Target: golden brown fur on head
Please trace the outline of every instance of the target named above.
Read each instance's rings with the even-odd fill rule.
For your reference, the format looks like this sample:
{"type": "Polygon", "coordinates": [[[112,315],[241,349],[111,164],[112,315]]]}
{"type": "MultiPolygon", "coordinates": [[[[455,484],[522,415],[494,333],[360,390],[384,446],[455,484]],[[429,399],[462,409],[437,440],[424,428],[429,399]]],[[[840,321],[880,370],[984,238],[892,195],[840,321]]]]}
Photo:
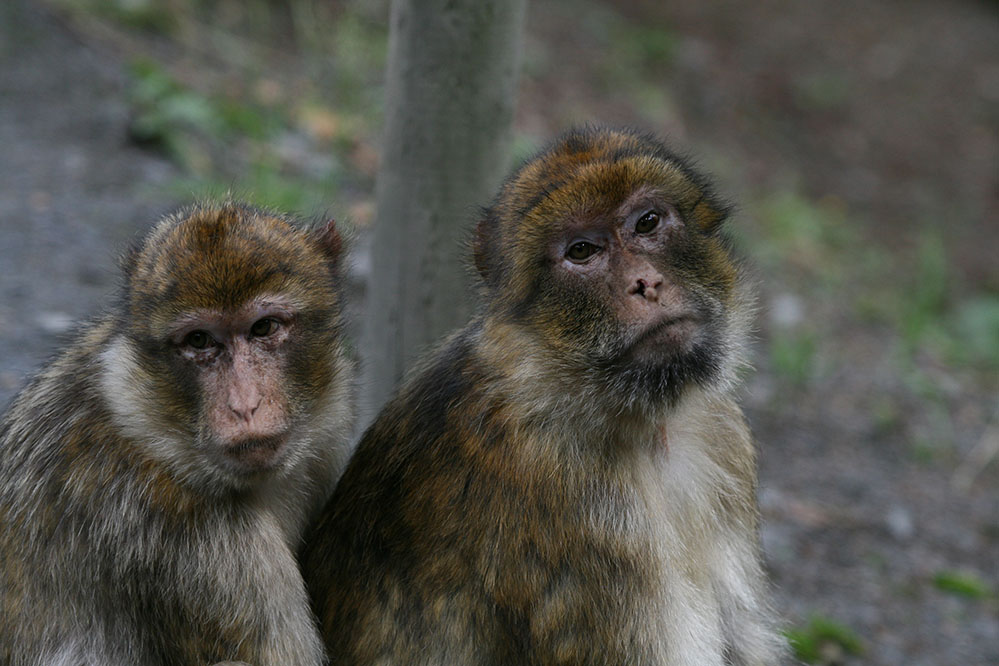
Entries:
{"type": "Polygon", "coordinates": [[[132,329],[138,335],[154,335],[183,308],[189,310],[204,308],[235,308],[262,294],[281,293],[307,307],[334,311],[340,300],[338,285],[330,278],[339,261],[340,241],[334,230],[309,236],[288,218],[231,202],[222,204],[204,204],[165,218],[128,257],[125,265],[132,329]]]}
{"type": "MultiPolygon", "coordinates": [[[[628,130],[609,130],[598,128],[582,128],[568,131],[523,165],[508,178],[479,226],[473,251],[476,266],[494,292],[501,281],[533,275],[532,262],[539,262],[545,240],[554,227],[576,215],[607,214],[613,212],[628,194],[646,186],[668,192],[671,202],[684,217],[692,218],[706,233],[717,230],[729,213],[729,207],[714,194],[708,182],[691,168],[685,159],[670,150],[652,136],[628,130]],[[512,260],[519,262],[519,271],[504,262],[512,260]]],[[[521,283],[505,283],[503,291],[513,288],[513,294],[493,294],[515,301],[529,291],[530,285],[521,283]]]]}

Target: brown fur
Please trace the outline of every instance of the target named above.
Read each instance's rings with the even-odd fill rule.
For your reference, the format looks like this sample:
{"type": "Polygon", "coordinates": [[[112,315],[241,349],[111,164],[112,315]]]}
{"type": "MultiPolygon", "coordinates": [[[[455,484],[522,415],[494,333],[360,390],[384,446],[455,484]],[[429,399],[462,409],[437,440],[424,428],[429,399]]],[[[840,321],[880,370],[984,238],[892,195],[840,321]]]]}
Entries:
{"type": "Polygon", "coordinates": [[[307,232],[281,217],[233,203],[201,206],[162,221],[125,261],[126,283],[116,309],[85,326],[71,345],[14,399],[0,430],[0,664],[22,666],[133,665],[187,665],[238,659],[256,665],[321,664],[324,658],[294,556],[303,524],[328,496],[343,462],[350,425],[351,367],[343,352],[340,315],[340,242],[332,223],[307,232]],[[281,300],[292,314],[274,337],[239,343],[254,350],[241,355],[223,348],[217,359],[190,356],[175,328],[177,321],[227,327],[248,302],[281,300]],[[274,457],[265,449],[247,469],[224,463],[228,447],[256,429],[282,439],[285,448],[274,457]],[[219,406],[248,395],[265,398],[259,409],[267,418],[225,419],[219,406]],[[246,361],[238,369],[225,370],[236,356],[246,361]]]}
{"type": "Polygon", "coordinates": [[[483,314],[444,344],[408,381],[363,437],[333,497],[307,540],[302,567],[331,657],[336,664],[665,664],[775,664],[781,651],[759,562],[753,445],[740,410],[731,397],[751,310],[751,298],[719,228],[728,211],[702,178],[656,140],[630,132],[584,130],[568,133],[512,175],[478,226],[473,258],[485,281],[483,314]],[[567,250],[581,239],[601,246],[591,260],[569,262],[567,250]],[[659,226],[638,234],[635,221],[647,210],[658,211],[659,226]],[[652,343],[644,336],[674,314],[694,317],[666,324],[652,343]]]}

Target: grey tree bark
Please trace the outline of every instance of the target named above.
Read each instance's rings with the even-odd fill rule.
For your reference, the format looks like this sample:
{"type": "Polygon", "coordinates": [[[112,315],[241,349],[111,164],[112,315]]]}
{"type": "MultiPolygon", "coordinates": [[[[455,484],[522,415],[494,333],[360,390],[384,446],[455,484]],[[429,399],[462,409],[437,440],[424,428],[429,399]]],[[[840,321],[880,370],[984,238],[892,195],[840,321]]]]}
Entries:
{"type": "Polygon", "coordinates": [[[463,324],[471,313],[474,281],[465,261],[467,240],[480,206],[486,206],[507,169],[526,0],[393,0],[391,11],[384,139],[376,189],[377,208],[372,247],[368,295],[368,311],[360,344],[364,379],[361,389],[361,423],[364,427],[389,396],[412,362],[446,333],[463,324]]]}

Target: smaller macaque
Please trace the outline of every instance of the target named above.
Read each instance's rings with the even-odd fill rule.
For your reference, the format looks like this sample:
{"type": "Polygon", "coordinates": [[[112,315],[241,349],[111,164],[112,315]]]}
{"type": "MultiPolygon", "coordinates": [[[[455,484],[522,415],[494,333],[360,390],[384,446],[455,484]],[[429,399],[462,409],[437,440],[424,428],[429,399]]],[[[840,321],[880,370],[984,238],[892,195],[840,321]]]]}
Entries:
{"type": "Polygon", "coordinates": [[[261,666],[317,666],[326,660],[295,557],[304,526],[328,497],[345,460],[352,421],[352,364],[344,351],[341,288],[342,243],[333,221],[308,229],[282,216],[230,202],[196,207],[161,221],[124,261],[124,288],[113,310],[84,326],[74,341],[14,399],[0,426],[0,663],[4,666],[187,666],[229,661],[261,666]]]}

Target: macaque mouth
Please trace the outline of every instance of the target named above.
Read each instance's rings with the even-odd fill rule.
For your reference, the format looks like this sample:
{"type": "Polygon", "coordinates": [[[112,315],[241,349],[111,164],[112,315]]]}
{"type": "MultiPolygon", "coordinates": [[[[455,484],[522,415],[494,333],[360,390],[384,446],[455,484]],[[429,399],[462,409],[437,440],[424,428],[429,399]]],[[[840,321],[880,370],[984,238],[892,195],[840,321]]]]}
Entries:
{"type": "Polygon", "coordinates": [[[286,433],[272,436],[248,438],[220,446],[219,450],[225,462],[240,471],[248,473],[264,471],[276,465],[287,447],[288,439],[286,433]]]}
{"type": "Polygon", "coordinates": [[[636,337],[628,347],[628,351],[632,353],[654,347],[672,351],[677,350],[693,337],[698,321],[692,314],[682,314],[677,316],[667,317],[649,326],[636,337]]]}

